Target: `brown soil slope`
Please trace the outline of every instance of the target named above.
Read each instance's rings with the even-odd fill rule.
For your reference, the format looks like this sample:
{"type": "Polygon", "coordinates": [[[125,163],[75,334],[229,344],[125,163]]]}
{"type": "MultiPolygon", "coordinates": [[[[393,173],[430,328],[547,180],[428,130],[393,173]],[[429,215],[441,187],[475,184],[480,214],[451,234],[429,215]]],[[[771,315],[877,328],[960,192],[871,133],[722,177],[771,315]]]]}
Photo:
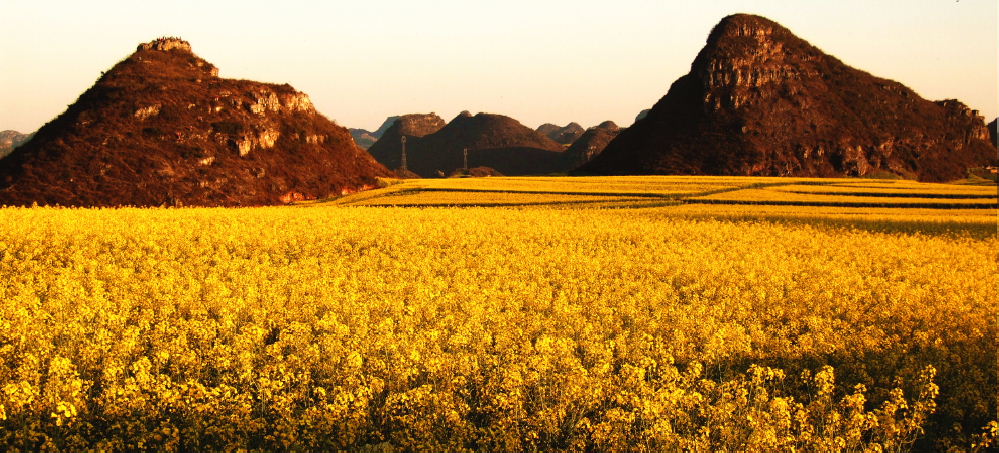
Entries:
{"type": "Polygon", "coordinates": [[[308,97],[289,86],[219,78],[215,67],[193,54],[187,41],[166,37],[140,46],[136,52],[102,75],[73,105],[0,163],[0,205],[52,204],[72,206],[165,205],[264,205],[350,192],[375,183],[375,177],[390,173],[356,145],[347,131],[316,112],[308,97]]]}
{"type": "Polygon", "coordinates": [[[615,138],[599,156],[579,169],[581,173],[612,174],[694,174],[822,176],[863,175],[884,171],[928,181],[952,180],[966,176],[966,168],[984,165],[993,153],[982,117],[956,100],[929,102],[898,82],[879,78],[848,66],[792,34],[788,29],[763,17],[741,14],[726,17],[713,29],[687,75],[680,78],[646,116],[615,138]]]}

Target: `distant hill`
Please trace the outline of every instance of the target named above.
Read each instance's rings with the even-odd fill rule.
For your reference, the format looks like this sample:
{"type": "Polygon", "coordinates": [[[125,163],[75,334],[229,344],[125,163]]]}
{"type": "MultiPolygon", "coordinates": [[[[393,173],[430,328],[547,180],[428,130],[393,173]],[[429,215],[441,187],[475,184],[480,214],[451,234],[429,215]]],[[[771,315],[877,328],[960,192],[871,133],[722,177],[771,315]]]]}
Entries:
{"type": "Polygon", "coordinates": [[[558,126],[554,124],[548,123],[539,126],[535,131],[556,142],[565,145],[570,145],[580,137],[586,130],[577,123],[572,122],[563,127],[558,126]]]}
{"type": "Polygon", "coordinates": [[[620,133],[621,129],[612,121],[606,121],[596,126],[588,129],[567,149],[566,153],[574,163],[574,167],[584,164],[602,152],[609,143],[620,133]]]}
{"type": "Polygon", "coordinates": [[[34,134],[25,134],[12,130],[7,130],[0,132],[0,158],[2,158],[9,154],[14,149],[30,139],[34,134]]]}
{"type": "Polygon", "coordinates": [[[929,181],[945,181],[965,177],[968,168],[982,166],[995,157],[984,122],[977,112],[955,100],[926,101],[904,85],[854,69],[799,38],[779,24],[759,16],[740,14],[724,18],[710,33],[707,42],[692,64],[690,73],[678,79],[647,114],[613,140],[602,153],[581,168],[579,172],[599,174],[707,174],[730,175],[855,176],[884,172],[929,181]]]}
{"type": "MultiPolygon", "coordinates": [[[[468,149],[468,167],[489,167],[505,175],[541,174],[568,170],[571,166],[563,152],[564,146],[506,116],[482,113],[473,116],[466,110],[437,131],[423,134],[437,126],[436,122],[430,121],[433,127],[426,127],[407,135],[408,168],[423,177],[430,177],[450,174],[455,170],[463,168],[463,150],[468,149]]],[[[401,134],[390,128],[370,150],[373,156],[390,168],[395,168],[400,164],[401,148],[400,140],[401,134]]]]}
{"type": "Polygon", "coordinates": [[[434,112],[427,114],[409,114],[398,117],[389,125],[376,142],[368,150],[371,155],[385,166],[392,169],[398,169],[401,164],[401,155],[402,151],[401,138],[405,135],[408,140],[422,137],[436,132],[448,124],[434,112]]]}
{"type": "Polygon", "coordinates": [[[364,149],[367,149],[376,142],[378,138],[372,132],[362,129],[358,129],[351,128],[349,131],[355,143],[360,147],[364,149]]]}
{"type": "Polygon", "coordinates": [[[349,130],[357,145],[366,150],[371,147],[399,117],[397,116],[392,116],[387,118],[379,128],[375,131],[369,131],[362,129],[350,128],[349,130]]]}
{"type": "Polygon", "coordinates": [[[224,206],[266,205],[327,196],[358,190],[376,183],[376,177],[391,174],[355,144],[346,130],[317,113],[308,96],[289,86],[219,78],[215,67],[194,54],[186,40],[164,38],[140,45],[136,51],[105,73],[61,115],[41,128],[32,139],[0,161],[0,204],[27,205],[32,203],[77,206],[219,205],[224,206]]]}

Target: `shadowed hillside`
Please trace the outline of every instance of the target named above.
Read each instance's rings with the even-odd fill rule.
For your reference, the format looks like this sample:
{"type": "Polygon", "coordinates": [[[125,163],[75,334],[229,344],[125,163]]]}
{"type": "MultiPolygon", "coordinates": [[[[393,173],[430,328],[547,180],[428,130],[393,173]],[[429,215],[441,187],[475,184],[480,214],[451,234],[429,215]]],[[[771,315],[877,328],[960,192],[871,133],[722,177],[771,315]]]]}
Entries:
{"type": "Polygon", "coordinates": [[[988,126],[991,144],[999,146],[999,118],[992,121],[988,126]]]}

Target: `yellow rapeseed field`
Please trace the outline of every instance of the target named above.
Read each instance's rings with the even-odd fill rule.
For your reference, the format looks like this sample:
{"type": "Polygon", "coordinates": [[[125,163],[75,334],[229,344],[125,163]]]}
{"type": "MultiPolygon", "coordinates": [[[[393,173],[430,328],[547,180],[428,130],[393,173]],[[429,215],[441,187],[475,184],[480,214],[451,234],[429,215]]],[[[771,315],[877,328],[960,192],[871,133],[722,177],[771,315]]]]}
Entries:
{"type": "MultiPolygon", "coordinates": [[[[605,208],[559,205],[556,194],[630,193],[635,181],[590,181],[591,188],[570,190],[564,182],[528,182],[511,191],[546,192],[551,205],[504,207],[361,207],[344,205],[415,194],[409,182],[315,206],[238,209],[123,209],[0,208],[0,451],[904,451],[915,448],[982,452],[997,437],[997,237],[984,227],[993,209],[867,211],[839,207],[703,206],[669,194],[764,189],[779,181],[702,178],[690,181],[697,188],[664,192],[679,179],[658,181],[644,207],[631,199],[608,202],[605,208]]],[[[454,205],[480,204],[483,190],[501,190],[503,181],[448,182],[454,205]],[[474,203],[463,203],[462,184],[478,184],[474,203]]]]}

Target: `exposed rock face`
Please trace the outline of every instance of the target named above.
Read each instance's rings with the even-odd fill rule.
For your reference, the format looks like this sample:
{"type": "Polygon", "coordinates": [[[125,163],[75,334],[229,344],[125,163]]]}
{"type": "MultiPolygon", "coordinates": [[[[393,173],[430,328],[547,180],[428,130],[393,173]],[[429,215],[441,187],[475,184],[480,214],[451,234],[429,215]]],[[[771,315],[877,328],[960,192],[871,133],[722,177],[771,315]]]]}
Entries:
{"type": "Polygon", "coordinates": [[[549,123],[544,124],[538,127],[536,131],[556,142],[565,145],[569,145],[575,141],[585,132],[584,128],[577,123],[572,122],[567,125],[562,127],[549,123]]]}
{"type": "Polygon", "coordinates": [[[408,169],[424,177],[430,177],[446,175],[457,169],[463,168],[463,150],[468,149],[468,167],[490,167],[506,175],[538,174],[565,171],[571,168],[563,152],[563,146],[505,116],[482,113],[473,116],[465,110],[444,127],[432,133],[416,135],[430,129],[408,130],[401,118],[370,150],[379,161],[393,169],[400,164],[401,149],[400,136],[406,135],[408,169]],[[396,131],[397,125],[400,130],[412,132],[403,134],[396,131]]]}
{"type": "Polygon", "coordinates": [[[148,43],[142,43],[137,47],[137,51],[148,50],[168,51],[177,49],[191,53],[192,49],[188,42],[176,37],[162,37],[148,43]]]}
{"type": "Polygon", "coordinates": [[[13,151],[13,149],[28,141],[34,134],[24,134],[11,130],[7,130],[0,132],[0,158],[4,157],[13,151]]]}
{"type": "Polygon", "coordinates": [[[435,113],[432,112],[428,114],[414,114],[401,116],[387,128],[383,136],[393,133],[399,136],[422,137],[436,132],[448,124],[435,113]]]}
{"type": "Polygon", "coordinates": [[[714,29],[686,75],[675,81],[666,95],[642,118],[612,141],[600,155],[581,168],[580,172],[604,174],[677,174],[853,176],[882,171],[933,182],[963,178],[967,168],[984,165],[993,153],[982,117],[956,100],[929,102],[899,83],[876,77],[846,65],[799,38],[780,25],[762,17],[742,14],[725,17],[714,29]]]}
{"type": "Polygon", "coordinates": [[[605,121],[597,126],[587,129],[566,151],[567,156],[572,160],[575,166],[581,165],[591,160],[603,151],[606,147],[622,130],[613,121],[605,121]]]}
{"type": "Polygon", "coordinates": [[[347,130],[318,114],[307,96],[289,86],[217,78],[217,69],[191,52],[189,44],[173,37],[140,45],[136,52],[109,70],[59,117],[41,128],[33,139],[0,162],[0,204],[23,205],[34,203],[80,206],[153,205],[263,205],[342,194],[374,184],[376,176],[388,176],[390,172],[354,144],[347,130]]]}
{"type": "MultiPolygon", "coordinates": [[[[402,150],[401,137],[406,136],[410,140],[428,135],[437,132],[445,126],[446,122],[433,112],[426,114],[411,114],[398,117],[390,124],[375,143],[368,149],[372,156],[387,167],[395,169],[401,167],[401,154],[402,150]]],[[[407,143],[407,148],[411,147],[414,143],[407,143]]]]}
{"type": "Polygon", "coordinates": [[[387,118],[377,130],[373,132],[362,129],[351,128],[349,130],[357,145],[366,150],[370,148],[399,117],[397,116],[392,116],[387,118]]]}

